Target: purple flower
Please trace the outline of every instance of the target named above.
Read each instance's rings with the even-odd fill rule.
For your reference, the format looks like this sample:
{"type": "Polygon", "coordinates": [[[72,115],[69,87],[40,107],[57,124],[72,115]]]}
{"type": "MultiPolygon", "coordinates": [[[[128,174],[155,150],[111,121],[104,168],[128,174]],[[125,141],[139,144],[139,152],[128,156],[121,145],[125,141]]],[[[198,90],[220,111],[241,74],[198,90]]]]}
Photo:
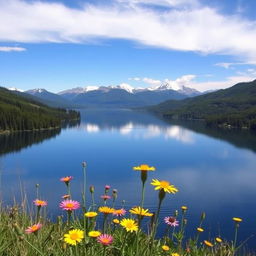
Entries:
{"type": "Polygon", "coordinates": [[[165,217],[164,220],[167,225],[174,227],[179,226],[179,221],[177,221],[175,217],[169,216],[167,217],[165,217]]]}

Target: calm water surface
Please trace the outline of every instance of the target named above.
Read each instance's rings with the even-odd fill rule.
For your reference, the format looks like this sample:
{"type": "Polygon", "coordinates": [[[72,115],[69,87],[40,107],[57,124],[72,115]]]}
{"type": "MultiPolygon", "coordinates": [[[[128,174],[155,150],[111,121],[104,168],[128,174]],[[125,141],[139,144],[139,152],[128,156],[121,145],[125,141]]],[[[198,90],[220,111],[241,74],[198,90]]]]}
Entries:
{"type": "MultiPolygon", "coordinates": [[[[86,161],[88,165],[88,185],[95,185],[95,195],[98,199],[104,192],[104,185],[109,184],[113,188],[118,189],[118,205],[124,199],[128,208],[140,203],[140,173],[133,171],[132,167],[145,163],[156,167],[156,171],[149,173],[149,177],[146,192],[145,206],[155,211],[157,202],[158,194],[149,183],[151,178],[164,179],[170,181],[180,189],[176,195],[167,195],[163,205],[163,211],[161,217],[172,215],[175,209],[179,209],[183,205],[188,206],[188,233],[192,234],[198,225],[201,212],[206,211],[206,219],[203,226],[206,230],[204,234],[205,238],[212,237],[217,235],[229,239],[233,238],[233,226],[232,217],[241,217],[243,221],[240,226],[239,235],[240,241],[256,234],[256,136],[248,132],[208,130],[196,123],[168,123],[149,114],[124,110],[83,110],[81,123],[58,131],[50,131],[42,133],[26,133],[0,137],[1,195],[6,204],[10,203],[14,197],[18,200],[24,187],[29,200],[35,199],[35,184],[39,182],[41,198],[47,200],[49,204],[48,210],[50,215],[55,216],[61,212],[58,208],[61,196],[66,192],[65,187],[59,180],[62,176],[70,175],[75,177],[72,183],[73,199],[81,200],[82,176],[81,162],[86,161]]],[[[250,248],[256,248],[256,238],[252,237],[247,243],[250,248]]]]}

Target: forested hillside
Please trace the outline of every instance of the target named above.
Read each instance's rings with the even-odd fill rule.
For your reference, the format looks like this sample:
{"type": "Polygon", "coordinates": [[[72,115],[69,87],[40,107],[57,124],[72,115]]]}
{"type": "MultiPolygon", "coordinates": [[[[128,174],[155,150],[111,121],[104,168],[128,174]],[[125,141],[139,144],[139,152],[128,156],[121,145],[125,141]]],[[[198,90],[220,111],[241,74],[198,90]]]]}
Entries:
{"type": "Polygon", "coordinates": [[[234,127],[241,128],[256,129],[256,80],[250,82],[237,84],[232,87],[192,98],[188,98],[183,100],[175,100],[167,101],[161,104],[154,106],[149,109],[171,119],[198,119],[205,120],[208,126],[215,126],[234,127]]]}
{"type": "Polygon", "coordinates": [[[10,91],[4,88],[0,88],[0,131],[6,131],[29,130],[39,130],[43,129],[60,127],[62,120],[72,119],[76,119],[80,117],[80,115],[78,112],[71,110],[67,111],[64,109],[58,109],[49,107],[44,105],[40,103],[26,98],[10,91]]]}

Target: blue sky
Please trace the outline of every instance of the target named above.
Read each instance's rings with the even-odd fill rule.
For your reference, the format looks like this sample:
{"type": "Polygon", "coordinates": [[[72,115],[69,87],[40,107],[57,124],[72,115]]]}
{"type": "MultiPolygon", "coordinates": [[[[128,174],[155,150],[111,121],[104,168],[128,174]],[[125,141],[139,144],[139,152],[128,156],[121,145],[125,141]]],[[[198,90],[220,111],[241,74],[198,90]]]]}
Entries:
{"type": "Polygon", "coordinates": [[[249,81],[256,78],[256,0],[250,0],[110,0],[78,1],[60,0],[37,1],[31,0],[0,0],[0,86],[15,87],[25,90],[33,88],[44,88],[50,91],[55,92],[79,86],[100,85],[114,85],[126,83],[136,87],[146,87],[159,85],[164,82],[191,87],[202,91],[229,87],[240,81],[249,81]]]}

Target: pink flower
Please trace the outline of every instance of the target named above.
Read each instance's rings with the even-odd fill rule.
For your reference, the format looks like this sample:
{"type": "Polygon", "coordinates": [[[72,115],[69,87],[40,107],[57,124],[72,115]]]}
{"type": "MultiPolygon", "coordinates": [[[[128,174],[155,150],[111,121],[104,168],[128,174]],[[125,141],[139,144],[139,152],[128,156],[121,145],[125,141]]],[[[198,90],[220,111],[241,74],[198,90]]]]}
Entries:
{"type": "Polygon", "coordinates": [[[48,205],[47,204],[47,202],[42,200],[37,199],[33,201],[34,205],[38,206],[39,207],[48,205]]]}
{"type": "Polygon", "coordinates": [[[102,195],[101,198],[104,199],[105,202],[107,199],[111,199],[111,196],[107,195],[102,195]]]}
{"type": "Polygon", "coordinates": [[[41,230],[42,224],[38,223],[36,224],[35,224],[29,227],[24,231],[28,234],[37,232],[40,228],[41,230]]]}
{"type": "Polygon", "coordinates": [[[80,203],[78,201],[70,200],[66,200],[62,201],[59,205],[61,209],[62,208],[64,210],[68,211],[72,211],[78,209],[80,207],[80,203]]]}
{"type": "Polygon", "coordinates": [[[122,208],[120,209],[118,209],[113,212],[113,215],[118,216],[124,216],[126,214],[126,210],[122,208]]]}
{"type": "Polygon", "coordinates": [[[67,177],[63,177],[59,180],[66,183],[67,186],[69,183],[73,178],[72,176],[65,176],[67,177]]]}
{"type": "Polygon", "coordinates": [[[169,217],[165,217],[164,220],[167,225],[174,227],[179,226],[179,221],[177,221],[175,217],[167,216],[169,217]]]}
{"type": "Polygon", "coordinates": [[[105,189],[109,190],[111,187],[110,185],[105,185],[105,189]]]}
{"type": "Polygon", "coordinates": [[[112,243],[113,241],[113,237],[111,235],[105,234],[100,235],[98,238],[97,236],[97,241],[102,244],[106,246],[112,243]]]}

